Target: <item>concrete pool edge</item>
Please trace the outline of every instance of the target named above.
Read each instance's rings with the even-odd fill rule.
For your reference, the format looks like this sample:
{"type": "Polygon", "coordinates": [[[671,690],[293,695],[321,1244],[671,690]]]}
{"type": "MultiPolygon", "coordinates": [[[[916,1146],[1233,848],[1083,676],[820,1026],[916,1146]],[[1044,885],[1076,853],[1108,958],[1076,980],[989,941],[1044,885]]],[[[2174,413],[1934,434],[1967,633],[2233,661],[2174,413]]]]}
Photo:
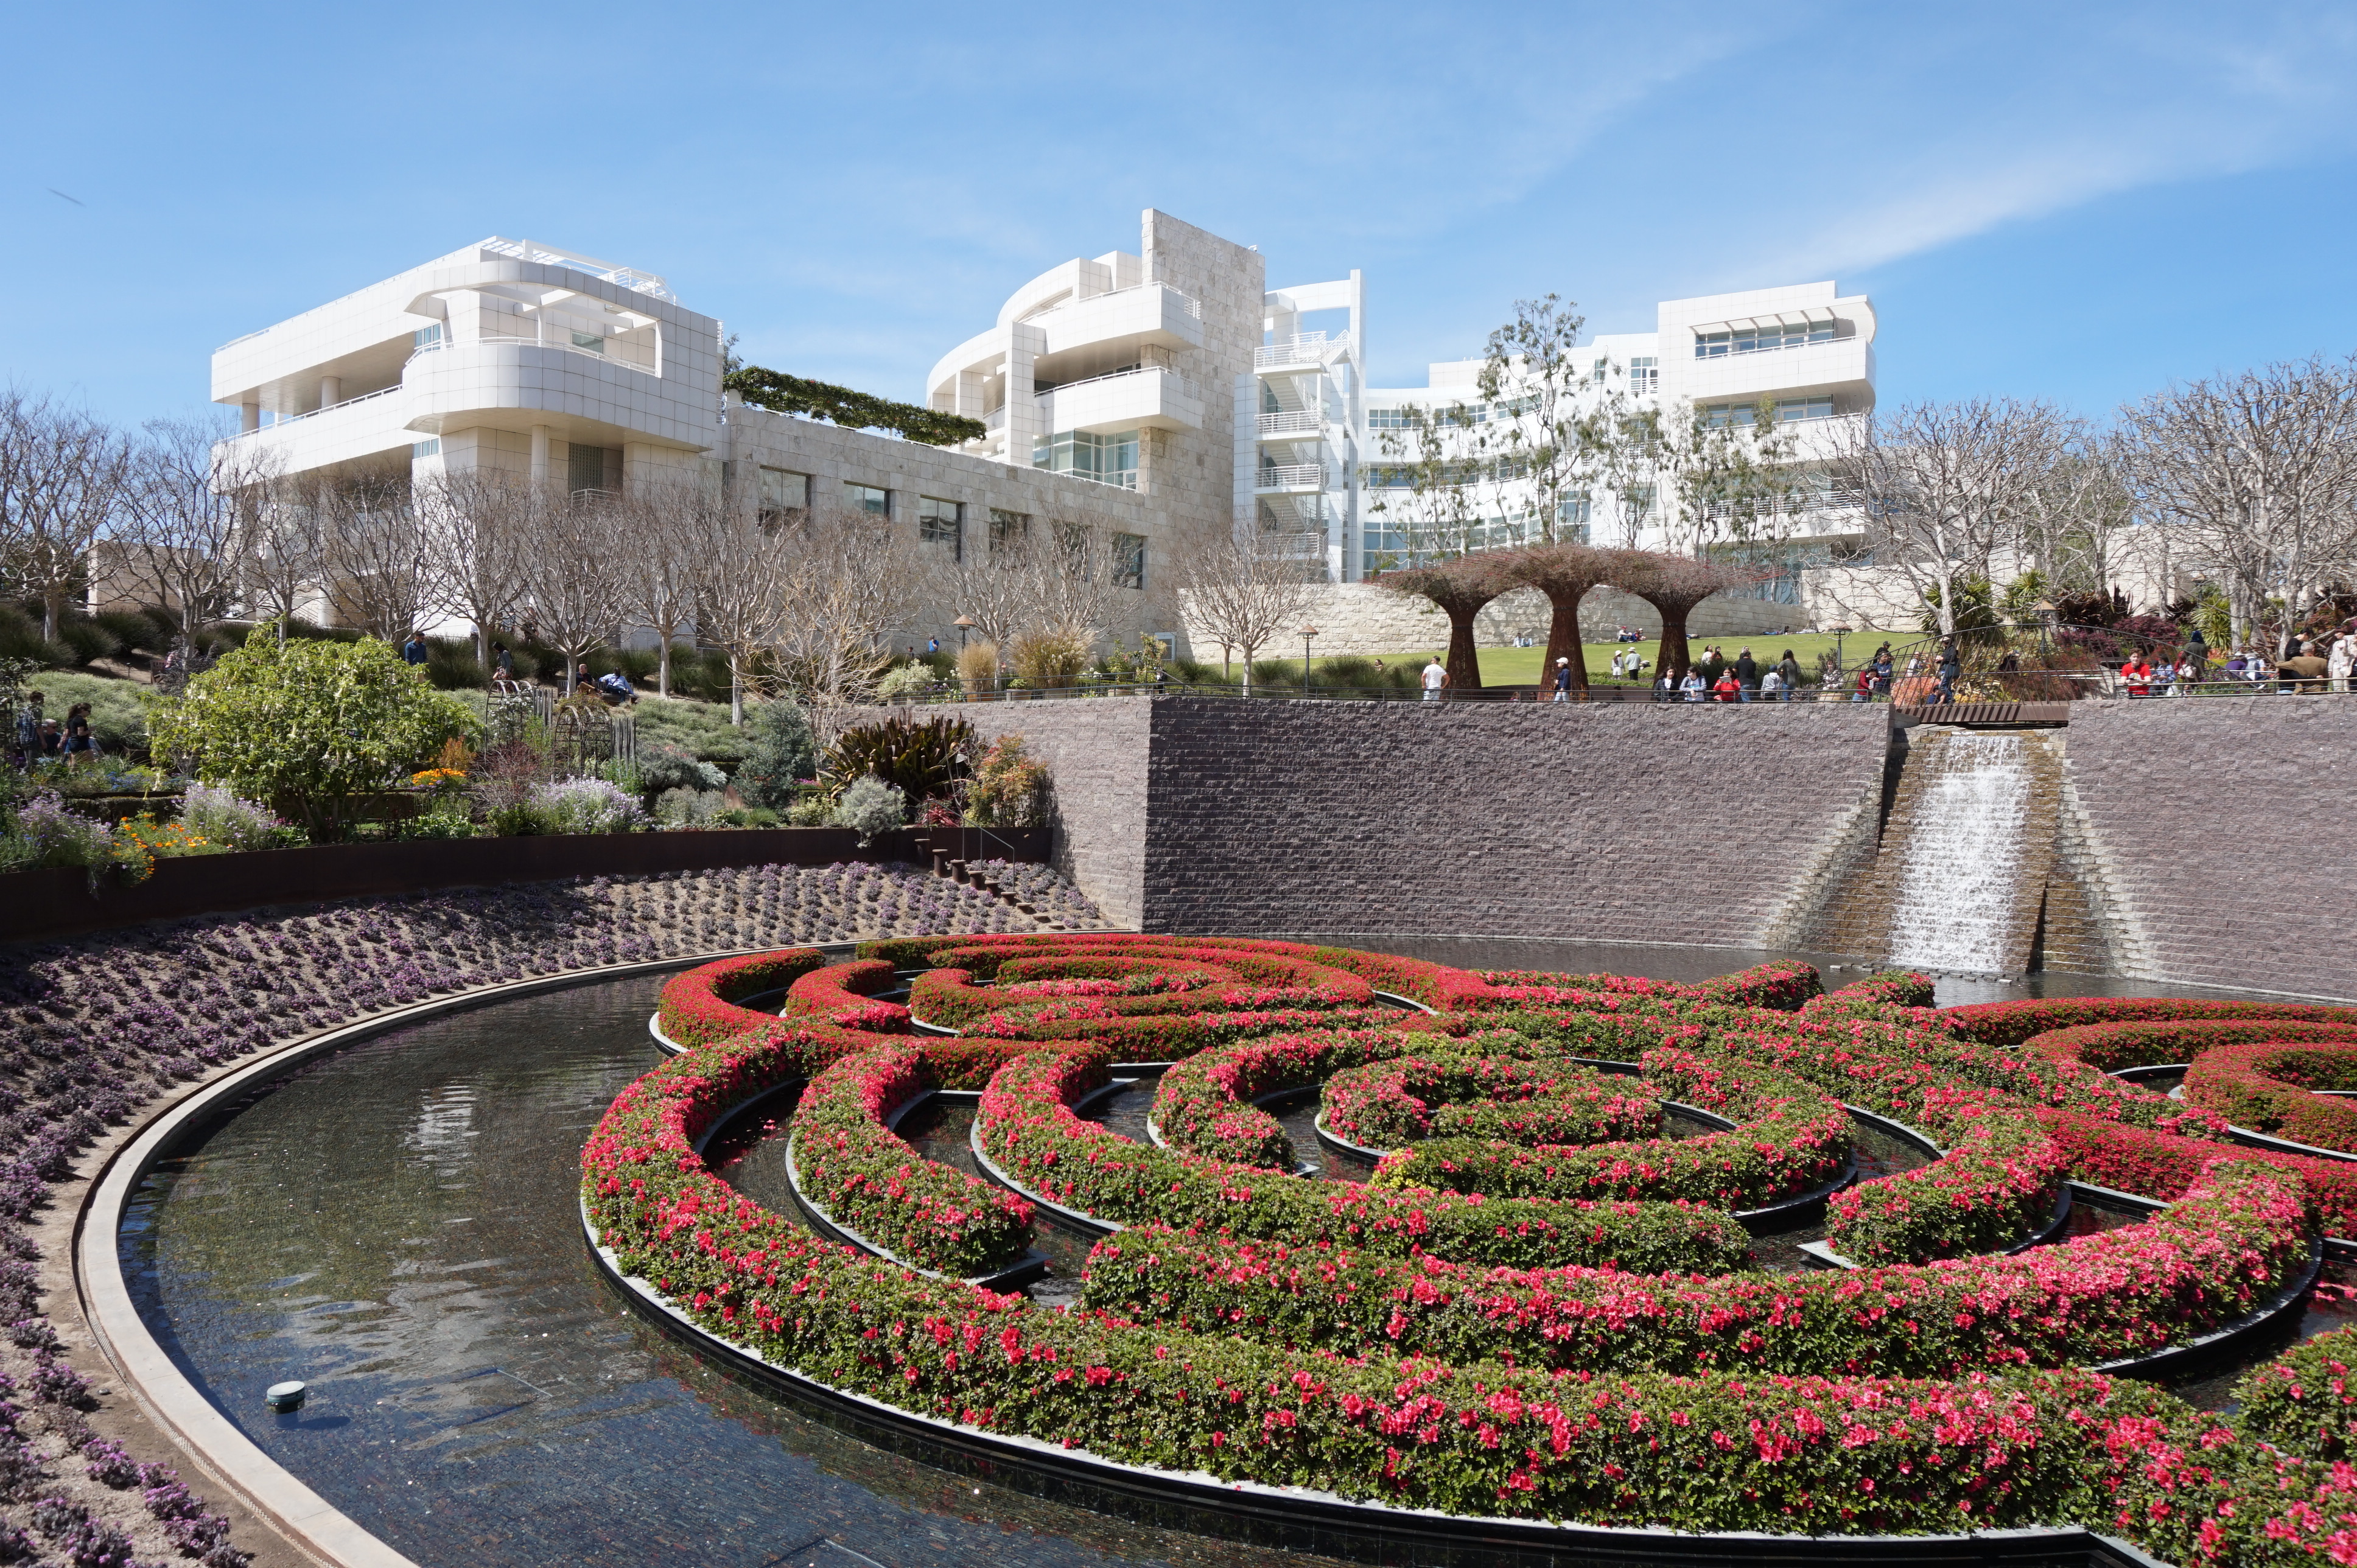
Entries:
{"type": "MultiPolygon", "coordinates": [[[[303,1062],[415,1022],[533,993],[779,950],[776,943],[570,971],[458,992],[393,1008],[295,1039],[229,1065],[170,1098],[149,1103],[94,1153],[99,1160],[71,1208],[70,1282],[44,1277],[53,1319],[70,1298],[100,1357],[160,1438],[187,1456],[208,1481],[223,1489],[305,1558],[343,1568],[418,1568],[414,1563],[336,1509],[260,1448],[189,1381],[154,1337],[135,1306],[121,1265],[119,1237],[126,1208],[143,1179],[185,1133],[225,1102],[303,1062]]],[[[68,1200],[73,1183],[63,1183],[57,1196],[68,1200]]]]}

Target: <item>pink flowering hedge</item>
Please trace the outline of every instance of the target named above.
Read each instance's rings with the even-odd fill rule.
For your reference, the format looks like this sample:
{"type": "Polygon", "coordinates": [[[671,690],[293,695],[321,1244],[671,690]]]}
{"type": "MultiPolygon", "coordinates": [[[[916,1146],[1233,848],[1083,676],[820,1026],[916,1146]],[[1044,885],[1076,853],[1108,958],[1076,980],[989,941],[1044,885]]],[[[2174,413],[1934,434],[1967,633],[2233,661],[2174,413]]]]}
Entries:
{"type": "Polygon", "coordinates": [[[871,960],[856,960],[815,970],[794,981],[788,993],[782,1013],[784,1016],[822,1018],[844,1027],[878,1034],[907,1034],[909,1030],[908,1007],[899,1004],[877,1000],[873,993],[894,989],[896,977],[891,964],[871,960]]]}
{"type": "Polygon", "coordinates": [[[827,962],[825,954],[816,948],[785,950],[718,961],[683,972],[667,983],[662,991],[659,1015],[663,1033],[682,1047],[712,1044],[771,1020],[773,1015],[736,1005],[736,999],[788,986],[827,962]]]}
{"type": "Polygon", "coordinates": [[[2014,1047],[2048,1031],[2093,1025],[2126,1022],[2266,1020],[2357,1025],[2357,1007],[2235,1001],[2138,997],[2077,997],[2033,999],[1962,1005],[1943,1010],[1951,1026],[1960,1036],[1993,1046],[2014,1047]]]}
{"type": "MultiPolygon", "coordinates": [[[[1306,944],[1092,935],[893,940],[864,955],[924,977],[964,1020],[955,1039],[843,1026],[868,993],[852,974],[811,983],[813,1011],[702,1045],[624,1092],[584,1153],[585,1199],[619,1259],[700,1324],[819,1379],[901,1408],[1139,1463],[1466,1513],[1799,1534],[2083,1524],[2183,1563],[2357,1559],[2357,1473],[2341,1461],[2338,1361],[2291,1357],[2246,1379],[2248,1419],[2205,1416],[2155,1389],[2069,1369],[2069,1364],[2148,1353],[2244,1317],[2304,1268],[2318,1224],[2357,1235],[2357,1165],[2233,1148],[2218,1115],[2119,1081],[2071,1052],[2017,1048],[2034,1035],[2096,1024],[2357,1023],[2357,1016],[2212,1015],[2186,1004],[2040,1004],[2034,1016],[1932,1007],[1921,977],[1883,975],[1825,996],[1803,966],[1773,966],[1701,987],[1446,967],[1306,944]],[[802,1125],[831,1135],[829,1205],[863,1235],[967,1268],[973,1260],[908,1222],[929,1213],[945,1238],[990,1229],[1020,1203],[917,1168],[879,1120],[917,1086],[985,1086],[976,1124],[991,1160],[1035,1192],[1127,1227],[1098,1245],[1071,1310],[916,1275],[817,1240],[718,1184],[688,1152],[705,1123],[763,1083],[813,1076],[802,1125]],[[1587,1092],[1566,1056],[1643,1062],[1647,1091],[1717,1106],[1744,1126],[1692,1176],[1706,1203],[1450,1192],[1405,1174],[1465,1124],[1509,1136],[1454,1141],[1564,1174],[1609,1145],[1509,1142],[1555,1126],[1534,1109],[1587,1092]],[[1421,1129],[1376,1185],[1293,1178],[1253,1096],[1402,1063],[1475,1058],[1489,1063],[1460,1101],[1391,1084],[1368,1105],[1423,1102],[1421,1129]],[[1827,1237],[1869,1266],[1847,1273],[1758,1273],[1726,1208],[1838,1165],[1846,1101],[1912,1123],[1948,1147],[1942,1159],[1836,1197],[1827,1237]],[[2146,1222],[2001,1257],[2046,1217],[2063,1176],[2151,1193],[2173,1205],[2146,1222]],[[1154,1112],[1169,1149],[1138,1144],[1071,1112],[1115,1060],[1177,1060],[1154,1112]],[[1437,1016],[1367,1004],[1375,990],[1415,997],[1437,1016]],[[1314,998],[1306,1006],[1232,1006],[1239,993],[1314,998]]],[[[1713,1139],[1619,1143],[1674,1164],[1713,1139]]]]}
{"type": "Polygon", "coordinates": [[[1325,1085],[1322,1112],[1326,1127],[1351,1142],[1385,1151],[1427,1138],[1471,1138],[1526,1145],[1566,1145],[1652,1138],[1662,1128],[1661,1097],[1632,1079],[1565,1063],[1554,1054],[1534,1057],[1533,1041],[1504,1034],[1452,1041],[1454,1051],[1431,1048],[1336,1074],[1325,1085]]]}
{"type": "Polygon", "coordinates": [[[1947,1377],[1996,1367],[2053,1367],[2138,1355],[2240,1318],[2274,1295],[2309,1262],[2309,1218],[2297,1178],[2255,1163],[2220,1157],[2181,1203],[2143,1224],[2095,1232],[2021,1254],[1839,1273],[1652,1276],[1586,1267],[1480,1268],[1435,1256],[1141,1226],[1099,1241],[1090,1257],[1085,1300],[1093,1308],[1164,1324],[1352,1355],[1408,1354],[1457,1361],[1491,1359],[1569,1370],[1831,1372],[1947,1377]]]}
{"type": "Polygon", "coordinates": [[[838,1223],[919,1267],[960,1277],[985,1274],[1018,1261],[1031,1240],[1031,1205],[1002,1188],[924,1158],[883,1124],[895,1111],[937,1084],[921,1050],[902,1044],[843,1057],[813,1079],[794,1112],[791,1152],[795,1176],[805,1195],[838,1223]]]}
{"type": "Polygon", "coordinates": [[[2213,1047],[2282,1041],[2357,1041],[2357,1025],[2290,1021],[2228,1021],[2169,1020],[2155,1022],[2120,1022],[2061,1028],[2031,1036],[2020,1047],[2065,1061],[2083,1062],[2108,1073],[2132,1068],[2189,1063],[2213,1047]]]}
{"type": "Polygon", "coordinates": [[[2185,1098],[2228,1119],[2233,1124],[2324,1148],[2357,1152],[2357,1105],[2313,1091],[2357,1090],[2357,1042],[2291,1043],[2278,1041],[2219,1047],[2196,1058],[2184,1077],[2185,1098]]]}
{"type": "Polygon", "coordinates": [[[1822,1186],[1841,1172],[1850,1154],[1849,1121],[1840,1106],[1795,1077],[1760,1068],[1731,1069],[1721,1061],[1676,1047],[1661,1047],[1643,1057],[1646,1081],[1670,1098],[1692,1103],[1738,1122],[1737,1129],[1693,1138],[1603,1144],[1586,1147],[1525,1147],[1492,1141],[1438,1136],[1386,1156],[1374,1174],[1373,1185],[1527,1199],[1656,1199],[1689,1201],[1737,1211],[1760,1208],[1822,1186]]]}
{"type": "Polygon", "coordinates": [[[983,1093],[976,1126],[988,1156],[1028,1188],[1065,1207],[1110,1221],[1207,1227],[1243,1236],[1324,1239],[1402,1252],[1421,1248],[1471,1261],[1508,1264],[1576,1261],[1649,1271],[1664,1269],[1720,1271],[1738,1265],[1748,1254],[1748,1236],[1723,1214],[1670,1203],[1577,1202],[1508,1198],[1305,1180],[1259,1167],[1136,1144],[1072,1113],[1070,1103],[1108,1081],[1103,1055],[1077,1052],[1019,1059],[1000,1071],[983,1093]]]}

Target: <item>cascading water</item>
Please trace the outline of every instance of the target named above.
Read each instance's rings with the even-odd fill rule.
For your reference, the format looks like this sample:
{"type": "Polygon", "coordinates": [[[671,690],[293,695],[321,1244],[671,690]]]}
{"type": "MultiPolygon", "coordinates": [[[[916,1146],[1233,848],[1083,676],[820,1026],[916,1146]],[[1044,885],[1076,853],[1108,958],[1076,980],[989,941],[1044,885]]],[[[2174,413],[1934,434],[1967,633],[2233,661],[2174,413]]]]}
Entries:
{"type": "Polygon", "coordinates": [[[1888,931],[1888,957],[1895,963],[1950,971],[1996,972],[2007,971],[2029,845],[2033,782],[2029,737],[2019,733],[1950,731],[1922,736],[1906,766],[1925,770],[1895,869],[1888,931]]]}

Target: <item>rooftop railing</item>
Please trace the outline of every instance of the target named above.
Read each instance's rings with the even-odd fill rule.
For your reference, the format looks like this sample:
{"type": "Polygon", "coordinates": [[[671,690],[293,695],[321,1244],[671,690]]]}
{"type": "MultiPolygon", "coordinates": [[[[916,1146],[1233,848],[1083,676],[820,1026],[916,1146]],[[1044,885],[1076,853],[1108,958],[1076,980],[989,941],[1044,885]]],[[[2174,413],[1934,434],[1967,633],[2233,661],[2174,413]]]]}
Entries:
{"type": "Polygon", "coordinates": [[[538,264],[552,264],[587,274],[627,289],[677,304],[663,277],[570,252],[524,241],[493,237],[479,243],[479,250],[538,264]]]}
{"type": "Polygon", "coordinates": [[[1078,388],[1158,373],[1186,395],[1200,400],[1201,393],[1197,382],[1181,372],[1161,366],[1139,366],[1057,383],[1045,389],[1035,389],[1035,397],[1044,397],[1078,388]]]}
{"type": "Polygon", "coordinates": [[[322,414],[385,398],[404,390],[401,384],[396,384],[346,399],[321,408],[291,414],[279,414],[272,424],[259,426],[253,430],[236,432],[230,439],[241,439],[274,431],[291,424],[311,419],[322,414]]]}

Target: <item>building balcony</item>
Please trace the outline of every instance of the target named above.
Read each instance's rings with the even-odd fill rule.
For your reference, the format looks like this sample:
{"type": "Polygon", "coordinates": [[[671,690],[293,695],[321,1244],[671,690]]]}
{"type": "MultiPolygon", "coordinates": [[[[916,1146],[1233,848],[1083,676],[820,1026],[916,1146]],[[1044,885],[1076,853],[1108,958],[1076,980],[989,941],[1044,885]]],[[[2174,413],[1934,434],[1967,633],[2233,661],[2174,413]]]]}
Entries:
{"type": "Polygon", "coordinates": [[[418,437],[408,427],[410,406],[406,385],[394,385],[353,397],[324,408],[300,413],[231,436],[224,445],[233,446],[241,466],[293,474],[407,449],[418,437]]]}
{"type": "Polygon", "coordinates": [[[1047,431],[1106,432],[1141,428],[1200,431],[1205,424],[1201,391],[1190,378],[1164,367],[1146,367],[1062,384],[1035,398],[1047,431]]]}
{"type": "Polygon", "coordinates": [[[649,370],[564,344],[487,337],[414,355],[404,371],[409,430],[431,436],[471,427],[527,431],[541,425],[561,439],[614,446],[638,441],[704,451],[719,440],[718,409],[684,382],[666,380],[649,370]]]}
{"type": "Polygon", "coordinates": [[[1664,393],[1703,403],[1755,400],[1759,398],[1827,393],[1870,406],[1876,369],[1872,342],[1862,337],[1851,337],[1770,350],[1696,360],[1665,355],[1662,367],[1664,393]]]}
{"type": "Polygon", "coordinates": [[[1350,335],[1347,331],[1331,337],[1323,331],[1295,336],[1254,349],[1254,366],[1256,371],[1275,370],[1297,371],[1320,368],[1349,353],[1350,335]]]}
{"type": "Polygon", "coordinates": [[[1306,436],[1317,436],[1322,434],[1325,423],[1322,413],[1316,410],[1262,413],[1256,418],[1257,435],[1262,439],[1297,439],[1306,436]]]}
{"type": "Polygon", "coordinates": [[[1326,489],[1326,471],[1323,464],[1264,465],[1254,474],[1254,493],[1263,495],[1316,493],[1326,489]]]}

